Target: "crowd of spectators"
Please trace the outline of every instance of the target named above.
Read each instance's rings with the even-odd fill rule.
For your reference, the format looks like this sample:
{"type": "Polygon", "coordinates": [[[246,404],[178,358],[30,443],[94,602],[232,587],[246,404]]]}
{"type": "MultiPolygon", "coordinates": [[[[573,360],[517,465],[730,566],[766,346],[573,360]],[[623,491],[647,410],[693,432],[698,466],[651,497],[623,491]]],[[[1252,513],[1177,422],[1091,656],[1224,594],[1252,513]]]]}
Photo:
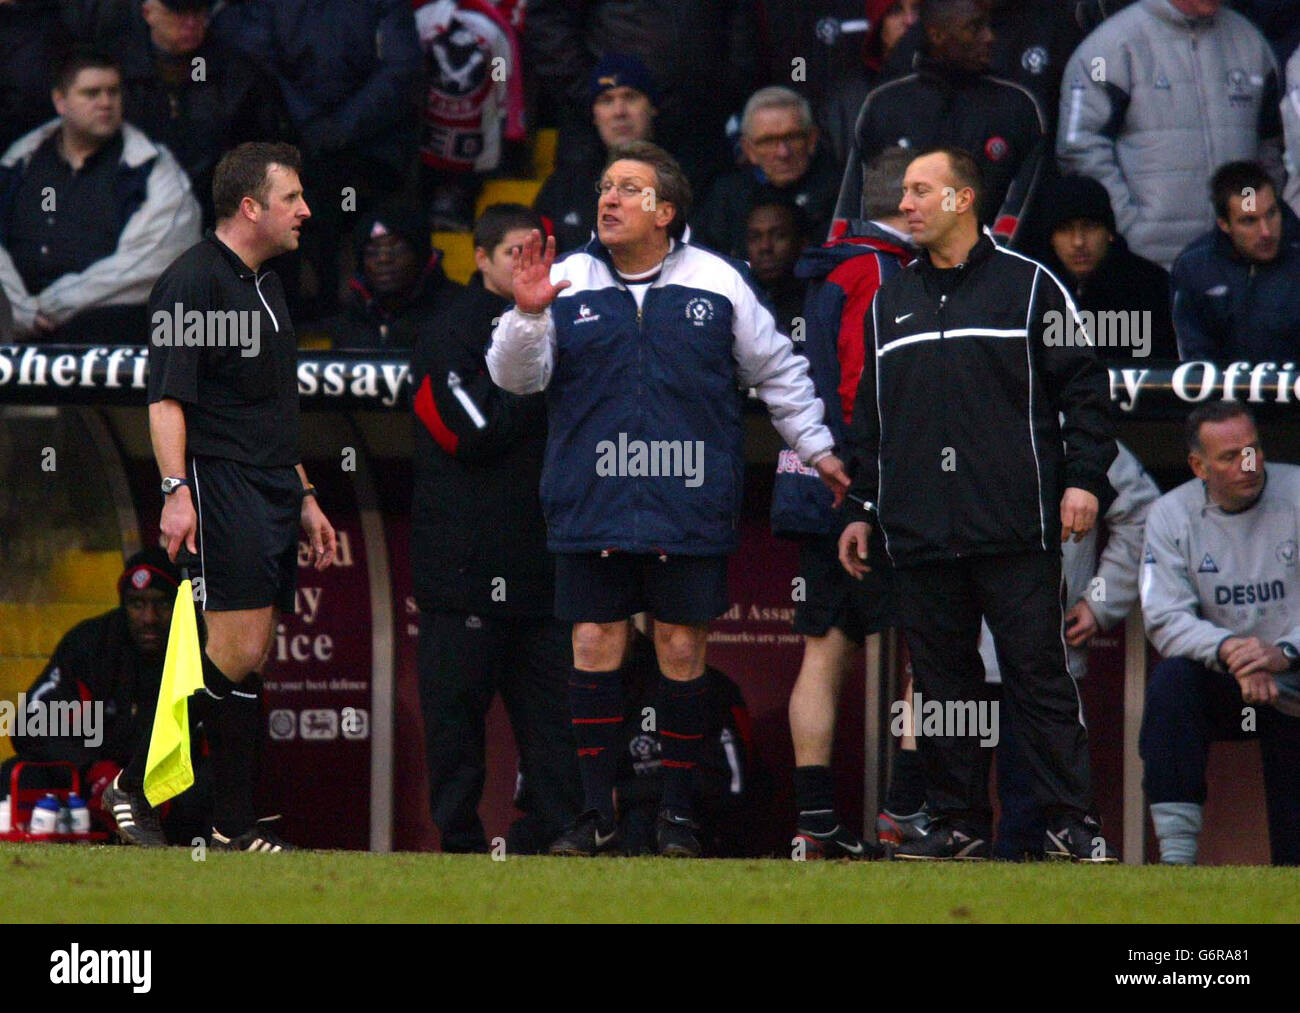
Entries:
{"type": "Polygon", "coordinates": [[[473,228],[474,203],[486,177],[526,172],[528,140],[539,124],[559,127],[556,165],[534,202],[563,254],[593,235],[596,179],[612,146],[652,139],[677,156],[692,185],[691,241],[750,262],[784,325],[798,315],[797,255],[862,219],[863,169],[885,148],[964,147],[978,160],[987,189],[980,215],[997,239],[1044,261],[1068,283],[1084,309],[1143,313],[1144,342],[1101,354],[1216,359],[1296,356],[1300,335],[1284,282],[1300,189],[1300,7],[1275,0],[912,0],[597,2],[577,6],[552,0],[290,0],[0,0],[0,280],[8,308],[0,332],[20,341],[146,340],[140,314],[151,280],[212,221],[211,175],[220,154],[247,139],[292,141],[304,152],[306,197],[314,215],[299,250],[276,265],[302,335],[326,335],[336,346],[411,347],[411,331],[381,319],[450,296],[422,231],[473,228]],[[377,294],[365,252],[403,242],[357,235],[379,206],[404,220],[422,292],[377,294]],[[1225,189],[1251,178],[1272,210],[1253,211],[1225,189]]]}

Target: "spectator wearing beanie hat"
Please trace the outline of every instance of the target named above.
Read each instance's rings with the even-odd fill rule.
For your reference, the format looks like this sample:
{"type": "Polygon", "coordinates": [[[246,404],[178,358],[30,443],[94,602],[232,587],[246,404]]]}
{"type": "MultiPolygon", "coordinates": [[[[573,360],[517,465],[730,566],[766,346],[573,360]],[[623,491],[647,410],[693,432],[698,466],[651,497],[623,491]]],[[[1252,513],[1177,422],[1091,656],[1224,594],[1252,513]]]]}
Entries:
{"type": "Polygon", "coordinates": [[[335,348],[408,349],[415,343],[416,334],[463,287],[447,278],[441,266],[441,252],[432,247],[430,233],[418,208],[393,205],[365,214],[358,223],[354,240],[358,271],[351,280],[342,311],[324,324],[335,348]]]}
{"type": "Polygon", "coordinates": [[[1043,215],[1042,223],[1051,245],[1044,254],[1043,263],[1067,286],[1079,310],[1095,323],[1096,353],[1103,360],[1126,361],[1134,357],[1149,357],[1156,360],[1177,360],[1177,350],[1171,311],[1169,274],[1160,266],[1133,253],[1119,232],[1105,187],[1089,177],[1075,175],[1054,181],[1039,205],[1043,215]],[[1098,314],[1137,311],[1141,316],[1125,318],[1126,330],[1108,325],[1116,317],[1102,317],[1098,314]]]}
{"type": "Polygon", "coordinates": [[[559,166],[545,182],[534,203],[534,208],[551,222],[559,253],[583,247],[595,230],[596,199],[595,185],[600,176],[610,149],[634,141],[651,139],[660,96],[659,89],[645,65],[637,56],[618,53],[606,53],[592,72],[588,92],[592,121],[604,147],[578,163],[559,166]]]}

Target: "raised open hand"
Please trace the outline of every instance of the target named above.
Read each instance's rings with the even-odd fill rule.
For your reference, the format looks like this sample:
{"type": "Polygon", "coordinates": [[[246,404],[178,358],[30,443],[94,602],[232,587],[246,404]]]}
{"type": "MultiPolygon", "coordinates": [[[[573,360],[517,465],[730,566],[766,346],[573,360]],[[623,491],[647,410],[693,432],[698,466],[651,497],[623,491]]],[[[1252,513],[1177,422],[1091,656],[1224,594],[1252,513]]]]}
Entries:
{"type": "Polygon", "coordinates": [[[556,257],[555,237],[547,237],[544,247],[539,230],[533,230],[512,261],[512,287],[515,304],[520,311],[527,313],[539,313],[546,309],[561,291],[572,283],[566,280],[553,285],[550,281],[550,271],[556,257]]]}

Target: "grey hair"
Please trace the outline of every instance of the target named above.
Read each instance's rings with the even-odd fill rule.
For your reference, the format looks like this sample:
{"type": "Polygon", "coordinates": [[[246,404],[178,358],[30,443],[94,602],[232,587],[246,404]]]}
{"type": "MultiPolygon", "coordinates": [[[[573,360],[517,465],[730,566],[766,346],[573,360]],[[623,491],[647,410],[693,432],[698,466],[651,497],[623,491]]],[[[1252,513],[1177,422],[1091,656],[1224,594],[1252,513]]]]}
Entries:
{"type": "Polygon", "coordinates": [[[749,137],[751,133],[752,118],[759,110],[769,108],[794,108],[798,110],[802,129],[806,130],[815,125],[810,104],[805,98],[792,89],[781,86],[767,86],[756,91],[746,102],[741,119],[741,131],[743,136],[749,137]]]}

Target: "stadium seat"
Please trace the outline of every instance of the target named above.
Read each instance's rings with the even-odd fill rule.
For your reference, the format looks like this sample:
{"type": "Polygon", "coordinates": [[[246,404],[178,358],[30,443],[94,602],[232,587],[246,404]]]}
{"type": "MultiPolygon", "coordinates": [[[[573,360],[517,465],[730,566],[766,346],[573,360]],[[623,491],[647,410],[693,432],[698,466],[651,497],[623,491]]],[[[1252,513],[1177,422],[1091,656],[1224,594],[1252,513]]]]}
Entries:
{"type": "Polygon", "coordinates": [[[453,232],[435,231],[432,237],[434,246],[442,252],[443,256],[442,266],[447,276],[458,283],[466,284],[476,269],[474,259],[472,234],[465,232],[453,232]]]}
{"type": "Polygon", "coordinates": [[[477,200],[475,214],[477,219],[486,207],[492,204],[505,202],[522,204],[531,207],[541,187],[541,180],[509,179],[495,179],[486,182],[477,200]]]}
{"type": "Polygon", "coordinates": [[[558,130],[554,128],[546,128],[536,131],[532,153],[533,175],[535,179],[543,181],[554,171],[558,137],[558,130]]]}
{"type": "Polygon", "coordinates": [[[49,575],[53,596],[62,601],[108,603],[108,608],[116,603],[116,582],[123,569],[123,557],[120,551],[94,551],[77,549],[64,551],[56,558],[49,575]]]}

